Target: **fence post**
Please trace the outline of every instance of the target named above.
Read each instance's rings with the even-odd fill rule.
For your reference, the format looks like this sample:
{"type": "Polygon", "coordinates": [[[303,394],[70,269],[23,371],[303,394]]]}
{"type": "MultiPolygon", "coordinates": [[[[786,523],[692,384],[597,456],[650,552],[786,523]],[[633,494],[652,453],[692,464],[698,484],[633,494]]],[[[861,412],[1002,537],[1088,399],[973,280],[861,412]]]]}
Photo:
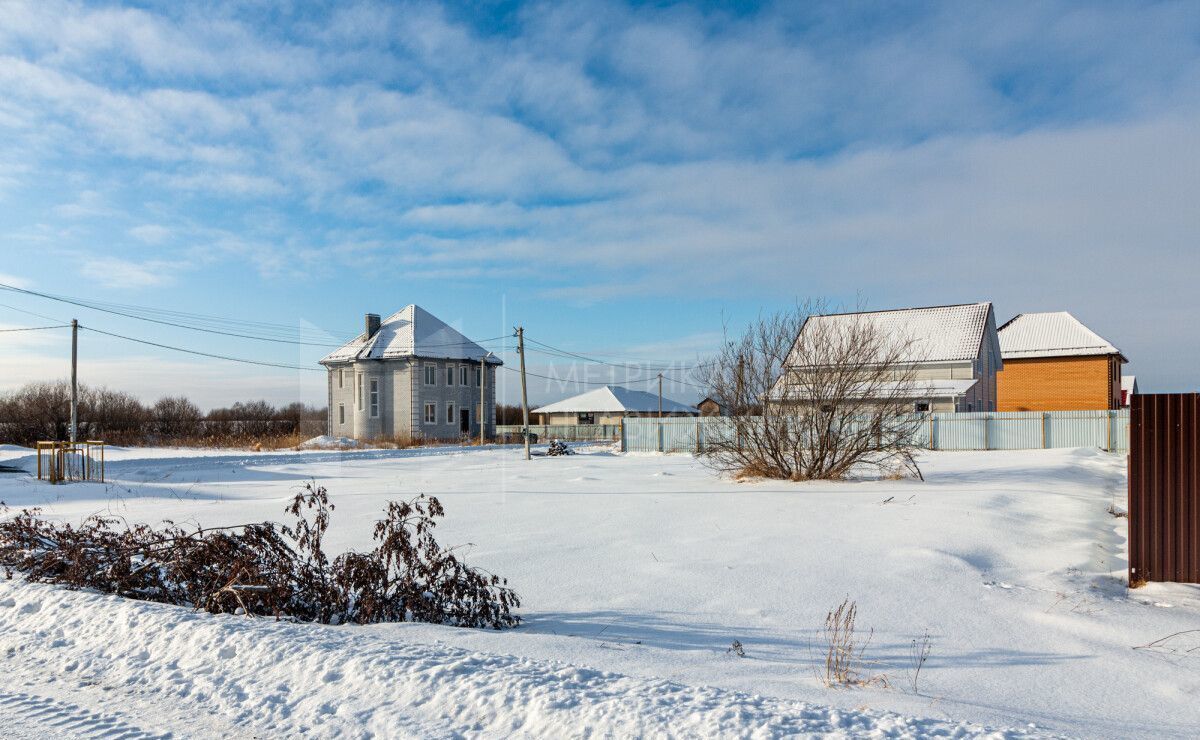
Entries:
{"type": "Polygon", "coordinates": [[[1047,412],[1043,412],[1041,422],[1042,430],[1042,448],[1047,450],[1047,427],[1049,418],[1049,414],[1047,412]]]}
{"type": "Polygon", "coordinates": [[[984,450],[987,451],[991,449],[990,444],[990,427],[991,415],[987,414],[984,418],[984,450]]]}
{"type": "Polygon", "coordinates": [[[1105,411],[1106,433],[1106,452],[1112,452],[1112,435],[1113,417],[1111,411],[1105,411]]]}
{"type": "Polygon", "coordinates": [[[928,414],[929,430],[929,438],[928,447],[931,451],[934,450],[934,419],[932,410],[926,413],[928,414]]]}
{"type": "Polygon", "coordinates": [[[621,452],[628,452],[628,449],[625,431],[625,421],[624,416],[622,416],[619,425],[619,434],[621,445],[621,452]]]}
{"type": "Polygon", "coordinates": [[[700,421],[701,417],[697,416],[696,418],[695,431],[695,451],[698,455],[701,451],[701,432],[702,426],[700,421]]]}

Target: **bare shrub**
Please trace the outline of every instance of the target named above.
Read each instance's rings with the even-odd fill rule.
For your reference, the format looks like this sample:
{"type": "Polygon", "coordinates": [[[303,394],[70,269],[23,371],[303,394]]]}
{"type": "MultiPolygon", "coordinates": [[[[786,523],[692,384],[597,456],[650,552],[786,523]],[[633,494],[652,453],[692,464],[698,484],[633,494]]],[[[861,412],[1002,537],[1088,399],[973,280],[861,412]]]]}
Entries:
{"type": "Polygon", "coordinates": [[[920,638],[914,638],[911,643],[909,656],[910,660],[910,669],[909,673],[910,685],[913,693],[919,693],[919,684],[921,671],[931,652],[931,642],[928,630],[925,630],[920,638]]]}
{"type": "Polygon", "coordinates": [[[137,599],[189,606],[215,613],[243,613],[326,623],[412,621],[498,629],[517,625],[521,618],[510,611],[521,603],[503,578],[467,565],[452,549],[441,548],[433,536],[434,521],[445,513],[437,499],[422,495],[409,501],[390,502],[374,530],[375,548],[367,553],[349,551],[331,560],[322,547],[333,509],[324,488],[308,484],[285,510],[295,518],[291,526],[268,522],[188,530],[167,521],[161,530],[142,524],[120,528],[116,518],[92,515],[79,526],[40,519],[38,510],[24,510],[0,524],[0,561],[10,578],[14,570],[24,573],[27,580],[90,589],[137,599]]]}
{"type": "Polygon", "coordinates": [[[821,634],[824,649],[822,678],[827,687],[842,686],[880,684],[888,686],[886,676],[880,675],[870,676],[864,673],[864,654],[873,636],[873,630],[869,630],[864,638],[856,629],[857,605],[847,597],[840,605],[827,613],[821,634]]]}
{"type": "Polygon", "coordinates": [[[759,318],[741,337],[727,338],[719,355],[700,365],[695,377],[709,390],[709,396],[729,411],[722,434],[710,434],[700,454],[713,468],[738,475],[798,480],[843,478],[857,470],[874,470],[885,476],[921,474],[915,460],[923,417],[913,412],[913,399],[917,397],[915,343],[906,337],[885,335],[859,313],[839,317],[837,321],[826,320],[826,304],[810,301],[794,309],[759,318]]]}

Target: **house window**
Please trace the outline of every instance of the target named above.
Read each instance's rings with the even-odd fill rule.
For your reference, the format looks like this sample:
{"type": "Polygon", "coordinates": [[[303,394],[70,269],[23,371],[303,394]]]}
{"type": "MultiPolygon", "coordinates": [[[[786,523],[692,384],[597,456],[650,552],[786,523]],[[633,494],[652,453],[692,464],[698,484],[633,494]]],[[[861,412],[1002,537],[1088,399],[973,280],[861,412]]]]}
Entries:
{"type": "Polygon", "coordinates": [[[345,425],[345,404],[338,404],[339,420],[339,425],[345,425]]]}
{"type": "Polygon", "coordinates": [[[468,386],[468,367],[464,365],[459,367],[459,384],[463,386],[468,386]]]}
{"type": "Polygon", "coordinates": [[[577,416],[577,424],[582,425],[595,425],[595,413],[579,413],[577,416]]]}
{"type": "Polygon", "coordinates": [[[481,382],[481,370],[477,366],[474,370],[474,375],[475,385],[479,386],[481,382]]]}
{"type": "Polygon", "coordinates": [[[930,402],[926,401],[916,401],[914,404],[914,411],[920,413],[926,413],[930,411],[930,402]]]}
{"type": "Polygon", "coordinates": [[[338,373],[338,385],[339,389],[344,388],[344,369],[339,368],[338,373]]]}
{"type": "Polygon", "coordinates": [[[448,403],[446,409],[446,423],[451,424],[455,423],[455,405],[452,403],[448,403]]]}
{"type": "Polygon", "coordinates": [[[370,406],[369,414],[371,418],[378,418],[379,414],[379,382],[377,378],[372,378],[369,382],[370,394],[369,398],[370,406]]]}
{"type": "Polygon", "coordinates": [[[435,424],[437,416],[436,403],[431,402],[424,404],[424,423],[429,424],[435,424]]]}
{"type": "Polygon", "coordinates": [[[362,374],[356,374],[356,409],[360,411],[363,409],[363,378],[362,374]]]}
{"type": "Polygon", "coordinates": [[[426,364],[424,367],[424,384],[432,386],[436,384],[436,366],[432,364],[426,364]]]}
{"type": "Polygon", "coordinates": [[[446,366],[446,386],[453,386],[455,383],[455,370],[453,366],[446,366]]]}

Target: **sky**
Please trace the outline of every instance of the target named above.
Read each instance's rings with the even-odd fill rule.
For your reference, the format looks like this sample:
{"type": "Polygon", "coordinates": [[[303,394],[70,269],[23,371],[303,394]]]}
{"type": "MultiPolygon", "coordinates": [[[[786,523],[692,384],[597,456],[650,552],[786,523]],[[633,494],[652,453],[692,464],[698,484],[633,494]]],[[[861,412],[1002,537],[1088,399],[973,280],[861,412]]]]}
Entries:
{"type": "MultiPolygon", "coordinates": [[[[197,351],[305,368],[261,367],[190,355],[82,330],[79,378],[146,398],[185,393],[207,408],[249,398],[324,404],[324,376],[312,370],[325,351],[360,332],[365,312],[389,314],[415,302],[475,339],[503,337],[522,324],[531,340],[609,361],[667,364],[674,379],[757,316],[811,297],[878,308],[993,301],[999,323],[1020,312],[1066,310],[1124,351],[1143,391],[1195,391],[1200,381],[1200,3],[699,3],[100,3],[0,0],[0,283],[62,296],[261,324],[308,344],[271,343],[173,328],[0,290],[0,327],[40,326],[76,318],[86,327],[197,351]]],[[[68,374],[69,334],[51,330],[0,333],[0,391],[68,374]]],[[[655,390],[655,372],[529,354],[531,373],[655,390]]],[[[586,387],[534,379],[532,400],[545,402],[586,387]]],[[[698,389],[667,380],[668,396],[694,402],[698,389]]],[[[514,368],[511,339],[486,344],[514,368]]],[[[504,372],[500,396],[516,400],[515,375],[504,372]]]]}

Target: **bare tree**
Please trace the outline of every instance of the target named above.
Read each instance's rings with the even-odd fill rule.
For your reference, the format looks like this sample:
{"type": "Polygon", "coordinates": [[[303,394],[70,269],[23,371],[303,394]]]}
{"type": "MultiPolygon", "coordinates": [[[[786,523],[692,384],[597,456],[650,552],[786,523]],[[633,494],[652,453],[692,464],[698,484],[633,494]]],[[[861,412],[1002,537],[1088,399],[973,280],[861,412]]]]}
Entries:
{"type": "Polygon", "coordinates": [[[202,423],[204,415],[198,406],[183,396],[161,397],[150,410],[154,423],[153,428],[161,439],[186,439],[200,436],[203,430],[202,423]]]}
{"type": "Polygon", "coordinates": [[[823,301],[809,301],[790,310],[761,317],[739,337],[727,338],[720,353],[698,369],[697,377],[709,390],[709,395],[729,411],[724,434],[710,434],[701,454],[716,469],[737,474],[796,480],[844,478],[853,471],[874,470],[886,475],[905,474],[921,475],[914,458],[923,418],[912,410],[917,396],[915,342],[909,337],[891,336],[861,312],[830,316],[823,301]]]}

